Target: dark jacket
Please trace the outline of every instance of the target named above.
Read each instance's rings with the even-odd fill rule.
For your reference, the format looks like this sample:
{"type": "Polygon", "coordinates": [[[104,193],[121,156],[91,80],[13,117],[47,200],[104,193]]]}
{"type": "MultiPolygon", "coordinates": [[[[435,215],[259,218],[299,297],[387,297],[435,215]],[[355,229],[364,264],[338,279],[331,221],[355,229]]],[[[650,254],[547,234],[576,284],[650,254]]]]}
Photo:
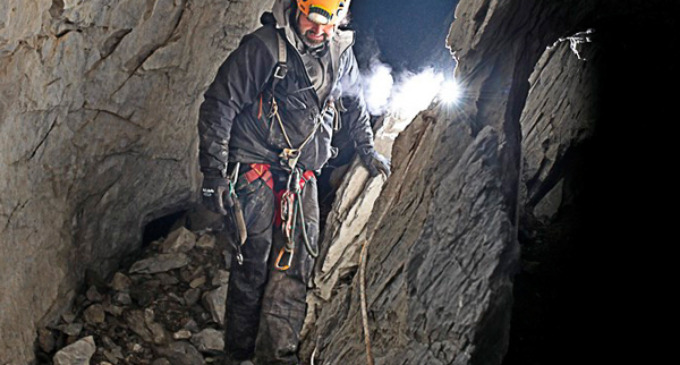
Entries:
{"type": "Polygon", "coordinates": [[[204,95],[205,99],[200,108],[199,121],[199,160],[202,173],[225,176],[228,162],[257,163],[270,163],[274,169],[281,166],[279,155],[283,148],[289,147],[275,118],[268,118],[271,105],[272,92],[277,101],[281,118],[292,145],[296,148],[311,134],[318,117],[323,121],[309,142],[302,150],[297,166],[307,170],[319,170],[334,154],[332,143],[334,110],[323,107],[328,103],[338,101],[343,128],[348,128],[349,134],[358,146],[373,147],[373,136],[367,111],[359,89],[359,72],[356,60],[351,47],[354,40],[354,32],[339,29],[329,43],[333,73],[333,88],[326,100],[320,101],[308,76],[299,53],[286,36],[286,25],[281,26],[281,14],[274,14],[276,23],[265,25],[243,38],[238,48],[232,52],[219,69],[217,76],[204,95]],[[280,32],[287,45],[287,75],[272,91],[272,76],[278,61],[276,32],[280,32]]]}

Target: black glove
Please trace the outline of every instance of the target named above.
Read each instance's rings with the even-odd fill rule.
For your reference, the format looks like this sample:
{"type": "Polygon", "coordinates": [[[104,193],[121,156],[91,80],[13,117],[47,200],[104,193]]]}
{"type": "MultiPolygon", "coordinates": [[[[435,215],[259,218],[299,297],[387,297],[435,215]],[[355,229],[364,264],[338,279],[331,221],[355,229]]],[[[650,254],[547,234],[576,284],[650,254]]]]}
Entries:
{"type": "Polygon", "coordinates": [[[229,188],[229,179],[224,177],[207,175],[204,174],[202,190],[203,203],[206,208],[218,214],[227,215],[225,207],[229,207],[233,206],[233,202],[229,188]]]}
{"type": "Polygon", "coordinates": [[[375,177],[380,174],[382,174],[387,178],[391,174],[390,167],[390,161],[376,151],[372,146],[367,147],[357,148],[358,153],[363,164],[367,169],[371,177],[375,177]]]}

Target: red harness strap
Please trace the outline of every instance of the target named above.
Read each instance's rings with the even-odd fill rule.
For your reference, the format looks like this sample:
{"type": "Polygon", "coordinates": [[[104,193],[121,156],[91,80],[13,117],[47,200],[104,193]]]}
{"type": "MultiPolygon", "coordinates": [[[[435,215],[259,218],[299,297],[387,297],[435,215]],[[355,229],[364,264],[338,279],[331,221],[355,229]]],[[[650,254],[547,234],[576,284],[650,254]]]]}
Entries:
{"type": "MultiPolygon", "coordinates": [[[[270,169],[270,164],[253,163],[249,165],[251,169],[244,175],[249,185],[250,184],[259,178],[263,180],[268,187],[275,193],[275,205],[276,209],[275,216],[275,226],[280,227],[282,223],[281,218],[281,200],[282,196],[286,190],[282,189],[278,191],[274,191],[274,184],[272,175],[270,169]]],[[[316,177],[313,171],[309,170],[304,172],[299,182],[300,190],[303,190],[307,182],[313,179],[316,177]]]]}
{"type": "Polygon", "coordinates": [[[260,177],[271,190],[274,190],[272,175],[269,170],[270,168],[270,164],[258,164],[254,163],[250,164],[251,170],[245,173],[245,177],[248,183],[249,184],[258,179],[260,177]]]}

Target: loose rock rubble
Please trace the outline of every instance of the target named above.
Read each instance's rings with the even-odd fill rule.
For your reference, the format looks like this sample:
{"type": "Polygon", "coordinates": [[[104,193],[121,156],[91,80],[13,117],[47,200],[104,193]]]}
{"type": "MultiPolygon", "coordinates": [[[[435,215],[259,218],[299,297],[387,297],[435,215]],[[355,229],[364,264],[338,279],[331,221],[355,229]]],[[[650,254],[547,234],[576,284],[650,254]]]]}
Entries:
{"type": "Polygon", "coordinates": [[[228,263],[231,258],[227,243],[219,245],[213,233],[200,232],[196,234],[182,227],[170,233],[166,238],[151,243],[129,269],[117,271],[103,287],[91,286],[76,298],[72,312],[62,314],[58,323],[38,331],[38,358],[40,364],[74,365],[79,364],[116,365],[123,364],[158,365],[163,364],[184,365],[220,363],[224,356],[224,327],[226,291],[229,278],[228,263]]]}

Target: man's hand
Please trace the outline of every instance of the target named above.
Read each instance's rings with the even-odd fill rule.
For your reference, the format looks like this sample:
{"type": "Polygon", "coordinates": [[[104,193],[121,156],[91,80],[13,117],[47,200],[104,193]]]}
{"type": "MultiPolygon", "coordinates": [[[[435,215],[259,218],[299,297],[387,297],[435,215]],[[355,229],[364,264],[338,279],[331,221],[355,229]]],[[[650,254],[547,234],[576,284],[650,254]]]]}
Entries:
{"type": "Polygon", "coordinates": [[[227,212],[225,206],[229,207],[233,206],[233,201],[229,189],[229,179],[221,176],[204,176],[202,191],[203,203],[206,208],[218,214],[227,215],[227,212]]]}
{"type": "Polygon", "coordinates": [[[361,148],[357,148],[358,153],[363,164],[367,169],[372,178],[382,173],[386,178],[391,174],[390,167],[390,161],[383,156],[379,153],[372,147],[365,147],[361,148]]]}

